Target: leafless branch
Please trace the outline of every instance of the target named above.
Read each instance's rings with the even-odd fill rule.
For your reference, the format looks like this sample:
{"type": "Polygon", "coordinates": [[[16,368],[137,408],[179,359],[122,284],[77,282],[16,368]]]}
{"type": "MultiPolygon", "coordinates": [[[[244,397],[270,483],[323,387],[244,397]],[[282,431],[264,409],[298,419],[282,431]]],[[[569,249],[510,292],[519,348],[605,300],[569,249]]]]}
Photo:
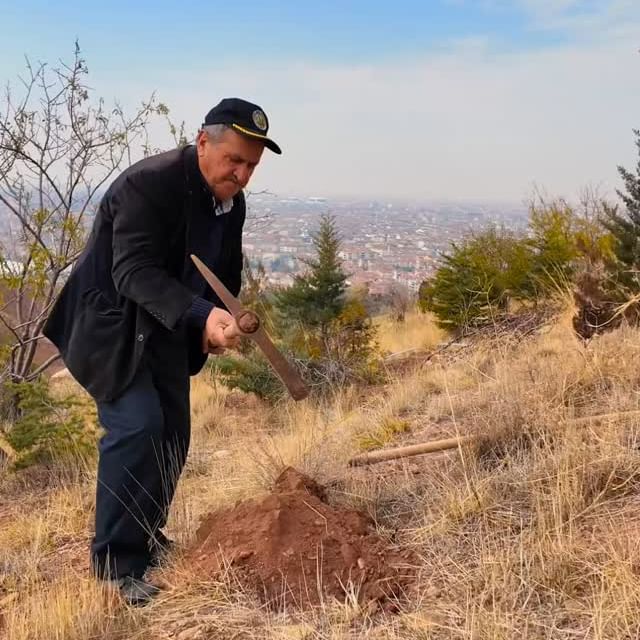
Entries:
{"type": "Polygon", "coordinates": [[[146,141],[146,127],[149,119],[158,109],[154,96],[129,117],[118,103],[111,111],[101,99],[93,100],[86,81],[88,70],[77,42],[72,59],[53,68],[44,63],[33,64],[27,57],[25,73],[19,79],[17,92],[8,85],[0,104],[0,212],[6,241],[0,247],[0,294],[10,299],[0,314],[0,324],[13,342],[10,346],[10,362],[6,375],[15,380],[32,380],[46,369],[57,357],[36,366],[36,350],[42,337],[41,333],[64,273],[77,260],[86,236],[85,220],[104,186],[122,167],[133,160],[136,146],[146,141]]]}
{"type": "Polygon", "coordinates": [[[24,381],[30,382],[34,380],[50,366],[55,362],[60,359],[60,354],[55,354],[49,358],[35,369],[34,371],[24,377],[24,381]]]}

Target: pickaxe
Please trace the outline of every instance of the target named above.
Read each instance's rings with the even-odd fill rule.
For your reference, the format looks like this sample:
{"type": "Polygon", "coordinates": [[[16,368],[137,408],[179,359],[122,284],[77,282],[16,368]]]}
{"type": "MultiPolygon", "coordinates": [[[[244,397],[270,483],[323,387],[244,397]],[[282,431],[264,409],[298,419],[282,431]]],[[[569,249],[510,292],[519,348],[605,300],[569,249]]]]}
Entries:
{"type": "Polygon", "coordinates": [[[288,390],[294,400],[302,400],[308,396],[309,391],[298,372],[275,346],[261,325],[259,317],[252,311],[244,308],[210,269],[199,259],[195,255],[191,255],[192,260],[204,278],[235,319],[235,325],[230,325],[224,329],[224,337],[231,338],[238,336],[250,338],[256,343],[288,390]]]}

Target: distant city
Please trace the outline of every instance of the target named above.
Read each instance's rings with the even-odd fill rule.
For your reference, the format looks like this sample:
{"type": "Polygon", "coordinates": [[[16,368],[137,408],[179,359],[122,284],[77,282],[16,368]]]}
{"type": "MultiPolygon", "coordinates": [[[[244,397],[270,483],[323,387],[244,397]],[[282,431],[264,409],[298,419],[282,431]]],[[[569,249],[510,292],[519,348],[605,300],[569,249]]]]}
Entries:
{"type": "MultiPolygon", "coordinates": [[[[293,276],[307,268],[303,261],[314,256],[312,235],[318,228],[321,214],[328,213],[334,215],[341,239],[343,266],[348,275],[348,283],[353,286],[366,285],[371,295],[385,295],[395,283],[416,292],[422,281],[436,270],[439,256],[450,247],[450,243],[459,240],[471,231],[482,229],[492,224],[515,230],[526,228],[527,215],[526,206],[497,204],[432,202],[410,204],[379,200],[350,200],[319,197],[285,197],[264,193],[250,193],[247,197],[247,218],[242,246],[253,267],[263,263],[269,284],[277,286],[289,286],[293,281],[293,276]]],[[[0,206],[0,237],[9,244],[16,221],[0,206]]],[[[90,227],[93,216],[88,212],[85,223],[90,227]]]]}
{"type": "Polygon", "coordinates": [[[284,198],[266,194],[250,194],[247,199],[248,211],[243,247],[252,265],[263,264],[270,284],[287,286],[293,282],[293,276],[307,268],[302,260],[313,256],[312,234],[318,227],[320,215],[326,212],[334,215],[342,241],[341,256],[350,286],[366,285],[371,294],[386,294],[395,283],[416,292],[420,283],[435,270],[440,254],[449,248],[452,241],[459,240],[469,232],[493,224],[516,230],[526,226],[526,208],[501,205],[437,203],[417,204],[403,204],[381,201],[349,201],[319,197],[297,198],[284,198]]]}

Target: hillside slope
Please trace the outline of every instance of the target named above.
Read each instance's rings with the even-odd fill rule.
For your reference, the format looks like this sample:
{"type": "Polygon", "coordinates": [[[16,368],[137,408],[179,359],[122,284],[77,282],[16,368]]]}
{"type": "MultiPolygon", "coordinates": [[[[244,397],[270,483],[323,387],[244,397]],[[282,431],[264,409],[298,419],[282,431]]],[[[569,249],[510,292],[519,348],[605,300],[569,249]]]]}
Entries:
{"type": "Polygon", "coordinates": [[[211,638],[457,638],[461,639],[566,638],[634,638],[640,636],[640,548],[636,540],[640,519],[640,369],[640,330],[623,328],[585,344],[573,336],[568,315],[525,339],[491,338],[419,364],[386,386],[364,392],[338,390],[332,400],[318,406],[306,402],[269,408],[256,399],[225,390],[203,376],[193,382],[193,446],[171,517],[169,533],[186,548],[193,543],[199,523],[207,513],[268,492],[281,470],[290,464],[325,486],[329,503],[362,509],[373,518],[378,534],[395,550],[412,550],[418,586],[397,613],[372,612],[352,597],[340,604],[326,600],[315,611],[273,611],[261,605],[256,594],[238,586],[232,570],[212,579],[199,573],[186,554],[178,554],[155,575],[167,588],[162,597],[146,609],[130,611],[88,578],[85,554],[91,528],[94,469],[64,474],[33,470],[17,476],[4,472],[0,489],[0,604],[3,634],[13,640],[60,638],[67,640],[134,638],[193,640],[211,638]],[[354,469],[346,464],[351,455],[375,446],[392,446],[461,434],[477,436],[473,444],[451,451],[354,469]]]}

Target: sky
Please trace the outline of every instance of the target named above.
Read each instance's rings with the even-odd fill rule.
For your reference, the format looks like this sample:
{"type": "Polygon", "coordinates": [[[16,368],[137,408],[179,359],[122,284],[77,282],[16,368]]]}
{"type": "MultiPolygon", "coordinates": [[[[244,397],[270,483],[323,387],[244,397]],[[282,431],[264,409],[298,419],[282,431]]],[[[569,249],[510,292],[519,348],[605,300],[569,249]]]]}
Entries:
{"type": "MultiPolygon", "coordinates": [[[[640,127],[640,0],[484,0],[362,1],[245,0],[240,3],[195,0],[92,3],[81,1],[0,0],[0,81],[19,87],[15,81],[25,68],[25,57],[50,63],[71,59],[76,38],[87,61],[91,88],[109,103],[117,100],[130,110],[153,93],[170,108],[172,119],[194,134],[207,111],[223,97],[239,96],[261,105],[270,119],[270,135],[284,148],[282,157],[266,152],[249,188],[283,195],[523,203],[536,187],[553,196],[574,198],[587,186],[613,198],[621,185],[616,166],[634,167],[638,159],[632,130],[640,127]]],[[[158,122],[151,130],[158,140],[164,140],[165,130],[158,122]]]]}

